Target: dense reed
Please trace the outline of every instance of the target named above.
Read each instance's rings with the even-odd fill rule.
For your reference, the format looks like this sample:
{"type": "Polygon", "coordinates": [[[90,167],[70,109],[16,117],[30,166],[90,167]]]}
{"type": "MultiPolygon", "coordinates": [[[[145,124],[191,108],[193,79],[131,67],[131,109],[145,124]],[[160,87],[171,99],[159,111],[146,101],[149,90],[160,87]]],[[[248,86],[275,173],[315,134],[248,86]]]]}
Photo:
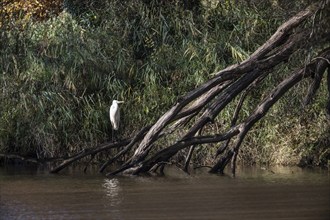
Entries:
{"type": "MultiPolygon", "coordinates": [[[[159,3],[160,1],[103,1],[97,4],[90,0],[80,4],[75,1],[64,1],[65,10],[58,11],[42,21],[31,18],[17,23],[18,18],[10,18],[13,22],[6,20],[0,31],[0,83],[1,87],[0,100],[0,152],[13,153],[41,158],[63,156],[111,139],[111,129],[108,116],[108,110],[112,99],[124,100],[122,107],[122,121],[119,137],[129,136],[143,126],[152,122],[174,103],[177,98],[211,77],[213,73],[233,63],[242,61],[264,42],[289,15],[299,9],[299,4],[294,5],[288,12],[277,5],[272,5],[267,1],[261,1],[257,4],[248,6],[244,1],[203,1],[197,10],[188,10],[178,3],[159,3]]],[[[322,86],[313,105],[303,109],[301,102],[309,84],[305,82],[276,104],[267,117],[251,131],[242,149],[241,160],[247,162],[295,164],[303,158],[312,158],[314,164],[324,163],[329,155],[329,127],[324,112],[327,95],[325,85],[322,86]]],[[[279,66],[275,73],[267,78],[263,86],[250,95],[241,116],[253,109],[260,98],[264,96],[275,83],[297,66],[301,65],[313,51],[302,51],[292,62],[279,66]]],[[[223,122],[232,120],[227,113],[233,112],[234,105],[229,105],[210,129],[217,131],[223,122]]],[[[201,150],[195,158],[203,163],[212,158],[199,156],[212,154],[201,150]]]]}

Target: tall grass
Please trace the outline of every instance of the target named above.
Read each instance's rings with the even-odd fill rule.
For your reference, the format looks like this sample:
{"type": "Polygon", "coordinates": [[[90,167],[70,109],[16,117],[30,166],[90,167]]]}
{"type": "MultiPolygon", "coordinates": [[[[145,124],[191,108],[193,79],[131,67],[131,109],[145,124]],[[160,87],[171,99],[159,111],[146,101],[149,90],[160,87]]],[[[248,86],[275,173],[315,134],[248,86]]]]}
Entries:
{"type": "MultiPolygon", "coordinates": [[[[153,121],[158,117],[181,95],[209,79],[213,73],[232,63],[240,62],[247,57],[270,36],[285,17],[273,16],[279,12],[267,8],[249,7],[241,3],[233,7],[234,1],[223,1],[227,4],[208,4],[205,0],[199,12],[184,10],[180,4],[154,4],[158,1],[145,2],[139,1],[130,2],[115,0],[79,7],[75,1],[65,1],[66,9],[58,15],[41,22],[30,20],[24,25],[0,30],[1,39],[0,46],[1,99],[0,112],[0,151],[42,157],[62,156],[111,139],[111,129],[108,117],[108,110],[112,99],[124,100],[122,107],[122,125],[119,132],[119,137],[129,136],[140,127],[153,121]]],[[[277,105],[264,122],[260,123],[250,134],[242,159],[248,158],[251,153],[255,161],[273,161],[276,150],[276,142],[298,152],[302,145],[293,143],[296,129],[290,129],[280,123],[284,117],[288,119],[287,126],[299,126],[297,114],[288,113],[286,105],[298,94],[291,94],[277,105]],[[279,123],[281,128],[273,130],[279,123]],[[292,137],[285,137],[289,131],[292,137]]],[[[253,95],[243,112],[248,113],[256,102],[267,91],[267,86],[253,95]]],[[[317,127],[325,117],[311,117],[311,124],[316,126],[314,136],[325,126],[317,127]]],[[[229,121],[233,106],[229,106],[221,116],[223,121],[229,121]]],[[[317,106],[324,105],[325,99],[317,99],[317,106]]],[[[307,138],[307,134],[298,132],[297,135],[307,138]]],[[[312,115],[321,109],[311,109],[312,115]]],[[[325,95],[324,87],[320,94],[325,95]]],[[[269,85],[276,79],[270,79],[269,85]]]]}

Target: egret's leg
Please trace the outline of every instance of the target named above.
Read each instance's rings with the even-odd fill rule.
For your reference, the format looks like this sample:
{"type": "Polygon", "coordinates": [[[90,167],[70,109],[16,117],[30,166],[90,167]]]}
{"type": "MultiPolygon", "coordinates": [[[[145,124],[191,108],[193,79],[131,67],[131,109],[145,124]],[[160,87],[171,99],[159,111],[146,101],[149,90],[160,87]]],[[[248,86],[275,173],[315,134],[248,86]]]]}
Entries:
{"type": "Polygon", "coordinates": [[[112,142],[114,142],[114,129],[112,127],[112,142]]]}

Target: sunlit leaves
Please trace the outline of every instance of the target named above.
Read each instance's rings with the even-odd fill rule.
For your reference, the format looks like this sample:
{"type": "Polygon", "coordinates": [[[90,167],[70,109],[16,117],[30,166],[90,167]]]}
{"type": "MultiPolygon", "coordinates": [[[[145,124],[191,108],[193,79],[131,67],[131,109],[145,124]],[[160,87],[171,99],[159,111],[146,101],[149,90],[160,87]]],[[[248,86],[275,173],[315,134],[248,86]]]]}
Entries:
{"type": "Polygon", "coordinates": [[[63,0],[7,0],[3,0],[0,4],[0,27],[4,25],[13,24],[19,25],[23,25],[32,18],[38,20],[43,20],[50,17],[50,15],[60,13],[63,0]]]}

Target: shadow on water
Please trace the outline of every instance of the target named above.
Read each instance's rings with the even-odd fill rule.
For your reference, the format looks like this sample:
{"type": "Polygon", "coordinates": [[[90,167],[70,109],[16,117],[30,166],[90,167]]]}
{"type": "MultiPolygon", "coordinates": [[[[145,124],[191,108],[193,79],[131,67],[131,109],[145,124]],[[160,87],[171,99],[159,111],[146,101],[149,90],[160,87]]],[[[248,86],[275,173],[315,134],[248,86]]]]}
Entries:
{"type": "Polygon", "coordinates": [[[330,213],[330,190],[329,171],[320,169],[302,169],[295,167],[273,167],[269,168],[251,167],[239,167],[236,178],[226,175],[210,175],[203,169],[196,170],[193,174],[188,175],[176,168],[166,168],[166,176],[146,176],[130,177],[120,176],[112,178],[107,178],[92,171],[88,174],[82,174],[82,169],[70,170],[61,174],[49,174],[42,169],[18,166],[14,167],[0,167],[0,219],[7,219],[329,219],[330,213]]]}

